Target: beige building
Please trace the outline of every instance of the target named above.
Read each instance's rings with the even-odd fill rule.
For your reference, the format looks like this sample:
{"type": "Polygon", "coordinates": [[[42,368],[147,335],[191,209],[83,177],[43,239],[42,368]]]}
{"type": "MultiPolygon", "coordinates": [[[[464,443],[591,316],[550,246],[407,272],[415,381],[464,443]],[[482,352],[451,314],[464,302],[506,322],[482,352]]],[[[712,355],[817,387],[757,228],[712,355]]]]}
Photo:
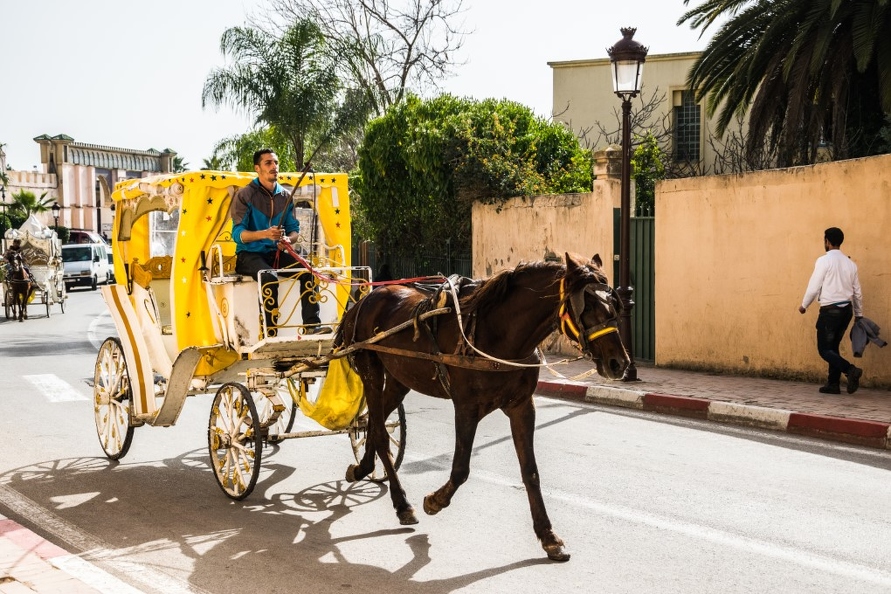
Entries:
{"type": "MultiPolygon", "coordinates": [[[[707,119],[704,106],[694,101],[693,94],[686,85],[688,72],[701,52],[690,52],[647,56],[642,75],[643,85],[641,94],[632,101],[632,118],[639,117],[641,107],[656,98],[660,100],[659,106],[646,122],[633,122],[634,128],[642,127],[670,131],[665,148],[676,161],[690,164],[692,173],[722,173],[715,165],[717,154],[715,148],[721,149],[722,143],[714,140],[714,125],[707,119]]],[[[553,75],[553,113],[556,120],[564,122],[580,137],[583,145],[594,150],[604,148],[608,141],[616,142],[620,138],[621,124],[621,101],[614,92],[609,58],[602,59],[549,62],[553,75]],[[607,140],[599,131],[599,127],[616,134],[607,140]]]]}
{"type": "MultiPolygon", "coordinates": [[[[175,152],[168,149],[161,151],[150,149],[144,151],[76,142],[72,137],[62,134],[51,136],[43,134],[33,139],[40,145],[41,167],[32,171],[6,171],[9,181],[3,202],[10,203],[12,194],[22,190],[32,191],[38,198],[46,192],[45,198],[54,199],[61,207],[58,224],[65,227],[85,229],[107,234],[111,231],[113,213],[111,209],[110,191],[118,181],[172,171],[175,152]]],[[[45,225],[55,224],[51,211],[39,215],[45,225]]],[[[0,168],[6,169],[5,154],[0,148],[0,168]]]]}

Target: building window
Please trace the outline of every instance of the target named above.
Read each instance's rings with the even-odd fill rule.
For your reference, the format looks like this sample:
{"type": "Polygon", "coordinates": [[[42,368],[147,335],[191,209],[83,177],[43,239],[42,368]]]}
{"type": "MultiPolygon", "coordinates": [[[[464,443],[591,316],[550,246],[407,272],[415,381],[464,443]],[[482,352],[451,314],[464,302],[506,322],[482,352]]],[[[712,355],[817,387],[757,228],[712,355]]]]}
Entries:
{"type": "Polygon", "coordinates": [[[695,101],[693,92],[688,90],[673,91],[674,121],[674,158],[678,161],[694,162],[701,160],[701,107],[695,101]]]}

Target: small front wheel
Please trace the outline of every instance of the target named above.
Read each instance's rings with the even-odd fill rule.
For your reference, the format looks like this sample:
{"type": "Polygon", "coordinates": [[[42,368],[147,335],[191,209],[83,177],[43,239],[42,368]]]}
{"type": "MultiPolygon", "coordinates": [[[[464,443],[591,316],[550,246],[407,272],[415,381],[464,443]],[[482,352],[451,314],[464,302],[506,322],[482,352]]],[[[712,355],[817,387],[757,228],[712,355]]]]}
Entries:
{"type": "Polygon", "coordinates": [[[129,450],[132,441],[134,428],[131,424],[132,406],[131,391],[128,370],[122,347],[118,337],[109,337],[103,342],[98,353],[94,373],[94,415],[100,443],[107,457],[114,460],[122,459],[129,450]]]}
{"type": "MultiPolygon", "coordinates": [[[[386,431],[389,441],[388,445],[394,469],[398,470],[404,457],[406,433],[406,426],[404,405],[400,403],[395,411],[389,415],[385,423],[386,431]]],[[[368,414],[366,410],[355,418],[348,430],[355,459],[360,462],[367,446],[367,439],[369,431],[368,424],[368,414]]],[[[376,482],[384,482],[388,477],[384,466],[379,457],[375,455],[375,464],[373,470],[366,476],[370,480],[376,482]]]]}
{"type": "Polygon", "coordinates": [[[232,499],[241,500],[247,497],[253,490],[258,478],[262,455],[262,438],[260,421],[255,404],[249,390],[240,383],[225,383],[216,393],[211,409],[208,433],[208,441],[211,465],[220,488],[232,499]]]}

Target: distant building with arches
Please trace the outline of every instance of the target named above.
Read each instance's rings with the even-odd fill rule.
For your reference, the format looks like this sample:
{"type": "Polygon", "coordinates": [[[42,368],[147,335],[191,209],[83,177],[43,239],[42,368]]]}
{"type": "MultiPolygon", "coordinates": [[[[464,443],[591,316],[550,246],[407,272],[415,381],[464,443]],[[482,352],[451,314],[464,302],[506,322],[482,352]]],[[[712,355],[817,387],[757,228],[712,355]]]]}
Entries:
{"type": "MultiPolygon", "coordinates": [[[[59,226],[91,230],[101,234],[110,234],[112,226],[111,191],[117,182],[127,179],[139,178],[172,171],[176,152],[169,149],[159,151],[155,149],[139,150],[76,142],[72,137],[62,134],[51,136],[44,134],[33,139],[40,147],[41,171],[5,171],[9,178],[4,202],[9,203],[11,194],[23,190],[32,191],[38,198],[44,193],[60,205],[59,226]]],[[[48,225],[55,224],[51,212],[42,214],[43,222],[48,225]]],[[[0,147],[0,169],[6,170],[5,154],[0,147]]]]}

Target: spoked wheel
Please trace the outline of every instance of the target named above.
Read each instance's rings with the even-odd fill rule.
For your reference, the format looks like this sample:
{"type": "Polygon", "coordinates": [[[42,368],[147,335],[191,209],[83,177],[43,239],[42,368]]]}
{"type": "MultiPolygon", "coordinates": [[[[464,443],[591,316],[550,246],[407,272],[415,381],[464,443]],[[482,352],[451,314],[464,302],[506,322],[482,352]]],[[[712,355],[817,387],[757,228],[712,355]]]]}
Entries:
{"type": "Polygon", "coordinates": [[[258,478],[262,455],[262,438],[258,413],[251,394],[245,386],[237,383],[226,383],[217,392],[211,408],[208,433],[208,439],[211,463],[218,483],[227,496],[236,500],[245,499],[252,491],[258,478]]]}
{"type": "Polygon", "coordinates": [[[123,350],[119,339],[111,337],[105,340],[99,349],[94,372],[94,412],[99,441],[107,457],[114,460],[124,457],[130,448],[135,428],[131,425],[132,403],[129,376],[123,350]]]}
{"type": "MultiPolygon", "coordinates": [[[[394,469],[398,470],[404,457],[406,433],[406,426],[404,406],[401,402],[395,411],[389,415],[386,421],[386,428],[389,439],[390,453],[393,460],[394,469]]],[[[364,453],[368,435],[368,414],[366,409],[354,419],[349,429],[349,434],[356,462],[360,462],[364,453]]],[[[374,469],[367,475],[367,479],[376,482],[384,482],[387,478],[385,468],[379,457],[375,455],[375,462],[374,469]]]]}
{"type": "MultiPolygon", "coordinates": [[[[272,444],[280,443],[284,440],[278,436],[290,432],[293,427],[295,419],[295,405],[294,401],[288,392],[283,390],[278,390],[286,409],[280,413],[276,422],[269,426],[267,432],[267,441],[272,444]]],[[[257,411],[261,421],[261,425],[265,425],[273,413],[273,403],[261,393],[255,393],[257,411]]]]}

